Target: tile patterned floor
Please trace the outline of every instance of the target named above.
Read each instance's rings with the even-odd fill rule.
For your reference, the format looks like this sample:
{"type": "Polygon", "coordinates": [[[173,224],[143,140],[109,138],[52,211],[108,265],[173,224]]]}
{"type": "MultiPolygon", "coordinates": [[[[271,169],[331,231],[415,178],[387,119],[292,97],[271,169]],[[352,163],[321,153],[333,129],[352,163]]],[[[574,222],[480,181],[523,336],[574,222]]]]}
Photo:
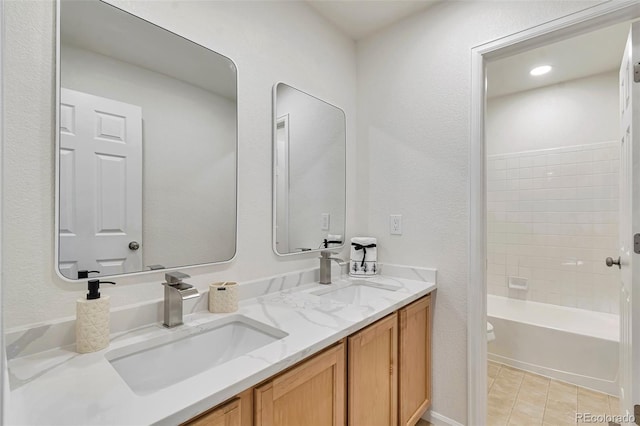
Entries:
{"type": "Polygon", "coordinates": [[[618,398],[554,380],[490,361],[488,367],[488,424],[492,426],[507,425],[520,425],[531,426],[535,425],[556,426],[583,424],[576,421],[576,413],[589,413],[593,415],[609,415],[618,413],[618,398]]]}

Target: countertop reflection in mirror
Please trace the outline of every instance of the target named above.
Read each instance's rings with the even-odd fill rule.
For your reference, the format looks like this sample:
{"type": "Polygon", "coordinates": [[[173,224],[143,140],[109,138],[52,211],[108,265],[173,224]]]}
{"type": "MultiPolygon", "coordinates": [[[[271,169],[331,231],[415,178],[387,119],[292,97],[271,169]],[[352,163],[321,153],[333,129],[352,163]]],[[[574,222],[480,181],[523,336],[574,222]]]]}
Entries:
{"type": "Polygon", "coordinates": [[[273,193],[274,212],[273,249],[279,256],[343,246],[345,237],[346,207],[346,118],[343,110],[335,106],[286,84],[278,83],[274,87],[273,158],[273,193]]]}
{"type": "Polygon", "coordinates": [[[59,94],[57,152],[58,271],[65,279],[78,279],[78,270],[100,271],[96,276],[125,274],[160,269],[229,261],[234,257],[236,249],[237,171],[237,88],[236,67],[230,59],[145,20],[99,0],[69,1],[58,2],[58,84],[59,94]]]}

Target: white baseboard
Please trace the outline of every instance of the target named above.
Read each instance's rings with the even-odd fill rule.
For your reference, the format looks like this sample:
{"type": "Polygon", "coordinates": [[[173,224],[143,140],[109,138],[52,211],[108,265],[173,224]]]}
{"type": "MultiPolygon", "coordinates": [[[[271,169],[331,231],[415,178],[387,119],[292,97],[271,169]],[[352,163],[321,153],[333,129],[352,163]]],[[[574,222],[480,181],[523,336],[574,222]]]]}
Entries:
{"type": "Polygon", "coordinates": [[[462,424],[456,421],[436,412],[429,410],[421,418],[425,420],[436,426],[463,426],[462,424]]]}

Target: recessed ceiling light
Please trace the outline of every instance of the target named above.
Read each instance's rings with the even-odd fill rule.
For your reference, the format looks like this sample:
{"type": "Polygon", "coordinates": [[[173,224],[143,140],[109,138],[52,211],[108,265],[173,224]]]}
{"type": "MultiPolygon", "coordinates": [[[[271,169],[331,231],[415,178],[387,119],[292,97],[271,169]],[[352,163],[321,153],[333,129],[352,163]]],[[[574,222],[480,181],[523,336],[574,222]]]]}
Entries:
{"type": "Polygon", "coordinates": [[[543,75],[551,71],[552,67],[548,65],[543,65],[534,68],[530,70],[530,75],[534,76],[538,76],[543,75]]]}

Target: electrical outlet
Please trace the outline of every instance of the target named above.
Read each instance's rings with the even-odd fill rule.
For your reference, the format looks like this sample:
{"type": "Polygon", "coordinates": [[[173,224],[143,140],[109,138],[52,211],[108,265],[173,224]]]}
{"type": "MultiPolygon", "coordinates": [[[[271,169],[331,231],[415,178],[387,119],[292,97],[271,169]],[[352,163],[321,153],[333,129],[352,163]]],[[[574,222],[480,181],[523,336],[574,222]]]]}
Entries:
{"type": "Polygon", "coordinates": [[[321,230],[326,231],[328,231],[330,228],[330,214],[328,213],[322,213],[321,216],[321,230]]]}
{"type": "Polygon", "coordinates": [[[402,235],[402,215],[390,215],[390,234],[395,235],[402,235]]]}

